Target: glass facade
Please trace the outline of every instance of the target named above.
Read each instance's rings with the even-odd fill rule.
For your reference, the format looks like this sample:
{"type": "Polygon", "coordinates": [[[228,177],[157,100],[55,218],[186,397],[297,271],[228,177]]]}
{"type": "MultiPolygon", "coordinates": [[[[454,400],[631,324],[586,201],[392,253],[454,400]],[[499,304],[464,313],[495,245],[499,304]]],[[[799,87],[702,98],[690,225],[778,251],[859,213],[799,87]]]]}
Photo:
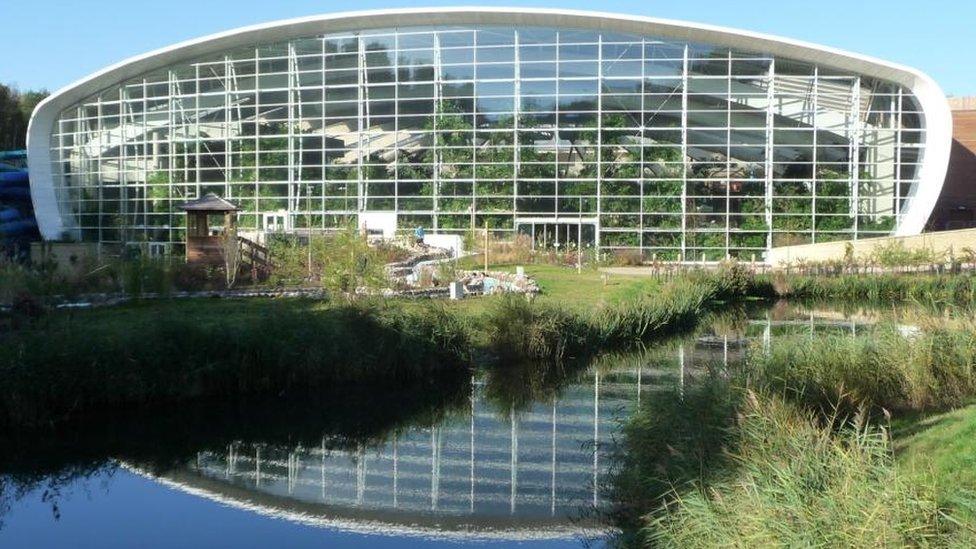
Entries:
{"type": "Polygon", "coordinates": [[[51,136],[54,183],[59,210],[69,233],[80,240],[108,243],[162,242],[179,245],[184,237],[182,203],[211,191],[240,205],[240,226],[251,230],[324,231],[362,221],[363,213],[394,212],[399,229],[460,233],[485,228],[511,236],[518,232],[532,235],[539,246],[578,239],[607,251],[636,250],[661,259],[758,258],[769,247],[891,234],[915,189],[925,140],[921,109],[909,90],[892,83],[761,53],[641,36],[567,28],[446,26],[433,28],[407,27],[302,37],[207,55],[123,82],[62,111],[51,136]]]}

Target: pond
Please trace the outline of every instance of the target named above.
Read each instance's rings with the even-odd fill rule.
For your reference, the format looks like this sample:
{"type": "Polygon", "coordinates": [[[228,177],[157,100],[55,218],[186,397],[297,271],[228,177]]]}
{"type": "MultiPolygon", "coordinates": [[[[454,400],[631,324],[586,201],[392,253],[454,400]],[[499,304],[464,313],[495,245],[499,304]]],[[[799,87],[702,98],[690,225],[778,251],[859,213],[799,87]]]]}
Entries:
{"type": "Polygon", "coordinates": [[[194,407],[141,416],[110,418],[97,427],[20,445],[0,462],[0,546],[148,547],[193,546],[351,546],[396,547],[517,544],[527,547],[574,547],[603,544],[613,530],[603,519],[608,504],[603,483],[612,466],[614,442],[627,416],[662,389],[681,389],[709,369],[738,362],[747,348],[786,333],[856,332],[870,328],[880,314],[780,304],[775,307],[720,315],[694,334],[633,353],[605,356],[583,366],[517,365],[476,372],[454,381],[379,396],[368,388],[301,402],[248,403],[231,409],[194,407]]]}

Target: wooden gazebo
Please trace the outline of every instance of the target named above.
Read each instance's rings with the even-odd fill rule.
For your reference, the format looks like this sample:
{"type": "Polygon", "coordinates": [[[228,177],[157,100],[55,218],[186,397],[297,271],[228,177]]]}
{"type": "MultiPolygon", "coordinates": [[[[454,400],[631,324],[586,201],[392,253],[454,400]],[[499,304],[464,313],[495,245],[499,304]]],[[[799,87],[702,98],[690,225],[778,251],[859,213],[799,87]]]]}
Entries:
{"type": "Polygon", "coordinates": [[[197,263],[219,265],[224,264],[224,253],[225,239],[229,237],[237,241],[236,230],[236,214],[239,209],[237,206],[213,193],[208,193],[204,196],[181,205],[180,208],[186,212],[186,258],[188,263],[197,263]],[[210,217],[219,215],[223,215],[223,227],[219,230],[211,230],[210,223],[210,217]]]}

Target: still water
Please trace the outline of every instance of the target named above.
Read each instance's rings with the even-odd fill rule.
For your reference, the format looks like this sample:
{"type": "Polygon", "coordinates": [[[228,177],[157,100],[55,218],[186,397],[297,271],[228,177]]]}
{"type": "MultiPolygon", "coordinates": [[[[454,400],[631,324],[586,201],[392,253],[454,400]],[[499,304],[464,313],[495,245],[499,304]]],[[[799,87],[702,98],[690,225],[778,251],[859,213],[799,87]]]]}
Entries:
{"type": "Polygon", "coordinates": [[[446,385],[403,389],[406,395],[331,395],[314,403],[275,403],[228,410],[178,410],[148,418],[118,418],[94,433],[79,433],[14,451],[15,457],[0,464],[0,547],[266,547],[354,546],[393,547],[476,545],[552,548],[602,545],[612,529],[602,518],[609,505],[603,485],[613,465],[613,449],[623,421],[657,391],[679,389],[704,373],[737,362],[750,345],[761,345],[784,333],[858,332],[869,328],[878,315],[781,305],[777,308],[720,316],[694,334],[635,353],[606,356],[580,367],[522,366],[475,373],[446,385]]]}

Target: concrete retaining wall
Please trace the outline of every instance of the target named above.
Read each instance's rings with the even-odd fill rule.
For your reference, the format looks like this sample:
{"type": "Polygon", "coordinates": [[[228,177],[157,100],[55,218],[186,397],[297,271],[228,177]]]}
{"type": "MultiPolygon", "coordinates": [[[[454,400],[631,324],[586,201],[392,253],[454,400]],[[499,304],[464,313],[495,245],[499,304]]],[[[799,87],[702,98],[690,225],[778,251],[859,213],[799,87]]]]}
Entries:
{"type": "Polygon", "coordinates": [[[63,274],[77,274],[86,268],[92,268],[97,262],[100,256],[99,245],[94,243],[62,242],[32,242],[31,247],[31,261],[38,263],[48,261],[55,263],[57,271],[63,274]]]}
{"type": "Polygon", "coordinates": [[[773,248],[767,254],[768,263],[775,266],[800,262],[818,262],[844,259],[848,243],[853,245],[855,257],[861,259],[871,255],[878,247],[893,245],[897,241],[908,250],[926,249],[936,251],[953,250],[957,255],[961,254],[962,249],[968,247],[976,250],[976,229],[964,229],[960,230],[936,232],[904,237],[887,237],[848,241],[843,241],[773,248]]]}

